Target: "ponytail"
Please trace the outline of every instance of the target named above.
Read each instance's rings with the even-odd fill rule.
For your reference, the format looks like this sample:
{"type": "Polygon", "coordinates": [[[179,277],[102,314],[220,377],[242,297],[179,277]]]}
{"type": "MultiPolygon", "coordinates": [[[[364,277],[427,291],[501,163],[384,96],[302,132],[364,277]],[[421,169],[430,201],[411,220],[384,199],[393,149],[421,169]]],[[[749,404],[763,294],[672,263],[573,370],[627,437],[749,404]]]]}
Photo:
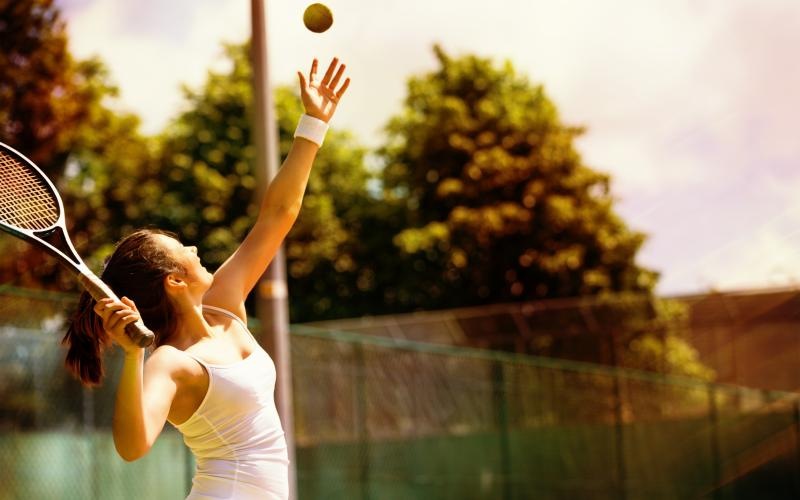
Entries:
{"type": "MultiPolygon", "coordinates": [[[[150,229],[143,229],[130,234],[120,242],[106,264],[101,278],[118,296],[130,298],[136,305],[143,322],[155,333],[154,348],[167,343],[177,329],[175,309],[164,289],[163,280],[169,273],[185,273],[184,267],[175,261],[164,247],[154,236],[159,235],[175,238],[172,233],[150,229]]],[[[68,346],[65,364],[68,370],[86,386],[98,386],[104,374],[103,361],[104,351],[112,344],[102,325],[102,320],[94,311],[95,302],[89,293],[83,291],[62,343],[68,346]]]]}
{"type": "Polygon", "coordinates": [[[89,293],[85,291],[80,294],[78,304],[62,343],[68,346],[65,364],[68,370],[86,386],[98,386],[104,374],[103,359],[103,353],[108,343],[108,337],[103,328],[101,318],[94,312],[95,301],[89,293]]]}

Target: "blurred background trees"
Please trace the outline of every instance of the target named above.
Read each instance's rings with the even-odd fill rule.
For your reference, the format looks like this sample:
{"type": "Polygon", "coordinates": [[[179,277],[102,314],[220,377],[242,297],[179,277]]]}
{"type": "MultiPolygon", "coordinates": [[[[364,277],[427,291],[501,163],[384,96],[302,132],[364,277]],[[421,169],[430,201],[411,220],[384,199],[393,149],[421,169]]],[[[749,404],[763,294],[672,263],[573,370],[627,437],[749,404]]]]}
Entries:
{"type": "MultiPolygon", "coordinates": [[[[386,143],[374,153],[378,169],[367,168],[368,152],[351,133],[333,128],[315,163],[300,218],[285,241],[292,322],[560,297],[599,296],[626,292],[652,295],[658,274],[636,264],[636,256],[646,236],[632,229],[616,214],[608,176],[585,165],[573,142],[583,128],[563,123],[543,87],[516,72],[511,62],[499,63],[473,55],[454,57],[434,46],[439,65],[433,72],[410,77],[404,106],[386,124],[386,143]]],[[[209,73],[200,89],[185,88],[185,107],[159,135],[144,136],[135,115],[115,110],[116,88],[99,60],[77,61],[69,55],[63,23],[51,0],[26,0],[0,3],[0,33],[5,47],[0,56],[0,139],[28,155],[55,179],[64,195],[70,230],[79,253],[98,271],[118,239],[136,227],[157,226],[195,244],[210,269],[222,264],[254,222],[254,151],[251,142],[252,94],[247,44],[226,46],[229,70],[209,73]]],[[[8,236],[0,236],[0,277],[3,283],[57,289],[75,288],[72,278],[63,276],[47,256],[8,236]]],[[[680,311],[667,306],[632,312],[624,308],[609,316],[622,325],[632,317],[644,315],[651,324],[678,326],[666,334],[676,342],[647,343],[648,330],[619,328],[621,341],[644,366],[665,356],[653,349],[681,350],[680,311]]],[[[295,83],[275,89],[281,159],[286,155],[301,108],[295,83]]],[[[672,371],[698,374],[690,360],[672,371]]]]}
{"type": "Polygon", "coordinates": [[[454,58],[435,46],[440,66],[435,72],[410,78],[404,109],[388,123],[388,144],[380,151],[384,160],[383,183],[387,201],[400,206],[393,241],[403,259],[402,276],[418,286],[396,300],[402,305],[447,307],[530,299],[592,295],[603,292],[648,291],[656,284],[656,274],[634,263],[645,236],[628,228],[614,211],[608,176],[586,166],[572,143],[583,129],[561,123],[556,107],[540,86],[517,74],[509,61],[500,66],[474,55],[454,58]]]}
{"type": "MultiPolygon", "coordinates": [[[[146,139],[137,134],[138,118],[134,115],[114,112],[108,106],[118,93],[101,61],[94,59],[78,61],[69,54],[64,24],[52,0],[22,0],[18,1],[0,1],[0,37],[3,41],[3,49],[0,53],[0,140],[11,145],[30,158],[46,172],[62,190],[70,213],[69,223],[75,226],[75,246],[85,255],[92,243],[107,237],[113,239],[120,233],[111,231],[125,213],[122,209],[129,199],[123,195],[107,198],[99,196],[107,184],[110,171],[116,175],[121,167],[135,171],[144,163],[146,139]],[[82,182],[87,189],[76,189],[76,182],[82,182]]],[[[25,286],[41,286],[59,288],[74,286],[74,278],[64,279],[55,263],[41,252],[15,239],[3,237],[0,241],[0,281],[25,286]]]]}

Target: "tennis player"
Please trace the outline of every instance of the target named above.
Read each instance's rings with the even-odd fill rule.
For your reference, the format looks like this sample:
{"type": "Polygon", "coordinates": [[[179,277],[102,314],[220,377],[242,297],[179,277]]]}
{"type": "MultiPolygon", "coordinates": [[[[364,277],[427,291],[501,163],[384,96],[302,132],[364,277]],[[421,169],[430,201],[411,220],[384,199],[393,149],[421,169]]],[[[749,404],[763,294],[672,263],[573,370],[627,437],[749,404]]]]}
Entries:
{"type": "Polygon", "coordinates": [[[197,467],[188,499],[284,500],[288,498],[288,455],[284,435],[274,401],[276,369],[269,355],[260,347],[246,327],[245,299],[269,264],[298,215],[313,162],[338,103],[349,85],[349,78],[341,82],[345,67],[335,57],[321,80],[317,79],[317,59],[313,62],[308,78],[298,71],[302,101],[306,114],[301,117],[289,154],[265,193],[255,225],[232,256],[212,275],[201,265],[195,247],[185,246],[170,234],[154,230],[139,230],[121,241],[107,262],[101,278],[123,299],[95,302],[84,292],[64,340],[69,347],[66,364],[86,384],[98,384],[103,374],[102,353],[113,341],[124,349],[124,362],[117,390],[113,424],[115,448],[126,461],[136,460],[148,452],[167,421],[179,430],[196,458],[197,467]],[[155,348],[149,357],[124,334],[124,327],[140,317],[155,334],[155,348]]]}

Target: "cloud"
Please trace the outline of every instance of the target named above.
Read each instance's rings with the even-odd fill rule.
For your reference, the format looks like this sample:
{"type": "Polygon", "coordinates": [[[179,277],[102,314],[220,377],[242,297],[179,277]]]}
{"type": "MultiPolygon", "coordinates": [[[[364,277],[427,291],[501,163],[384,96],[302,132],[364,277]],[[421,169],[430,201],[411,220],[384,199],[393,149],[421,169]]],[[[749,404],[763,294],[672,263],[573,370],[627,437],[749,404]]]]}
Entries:
{"type": "Polygon", "coordinates": [[[133,3],[116,0],[97,0],[88,4],[80,4],[76,12],[67,11],[71,50],[78,57],[99,56],[110,68],[113,80],[119,85],[123,109],[135,112],[143,117],[143,127],[146,132],[153,133],[160,131],[182,106],[182,95],[179,90],[182,82],[196,87],[202,83],[209,68],[220,62],[222,40],[242,41],[243,21],[247,20],[245,2],[191,2],[187,0],[166,3],[149,0],[133,3]]]}

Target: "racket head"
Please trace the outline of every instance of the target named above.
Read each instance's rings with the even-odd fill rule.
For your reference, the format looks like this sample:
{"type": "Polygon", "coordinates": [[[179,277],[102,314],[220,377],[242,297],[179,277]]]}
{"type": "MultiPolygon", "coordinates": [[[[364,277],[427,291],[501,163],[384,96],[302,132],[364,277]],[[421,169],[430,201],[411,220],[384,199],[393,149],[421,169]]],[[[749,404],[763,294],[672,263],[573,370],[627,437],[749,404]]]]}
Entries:
{"type": "Polygon", "coordinates": [[[32,161],[9,145],[0,142],[0,229],[36,245],[47,251],[76,272],[82,273],[88,270],[74,248],[66,231],[63,203],[55,187],[48,177],[32,161]]]}
{"type": "Polygon", "coordinates": [[[6,144],[0,142],[0,225],[8,231],[22,237],[50,231],[64,221],[63,203],[55,187],[45,174],[30,160],[22,154],[6,144]]]}
{"type": "MultiPolygon", "coordinates": [[[[55,187],[46,175],[32,161],[10,146],[0,142],[0,228],[37,245],[49,252],[78,274],[79,281],[95,299],[108,298],[119,300],[112,290],[91,272],[79,257],[70,240],[65,227],[63,203],[55,187]]],[[[153,342],[154,334],[140,321],[127,325],[126,332],[139,346],[146,347],[153,342]]]]}

